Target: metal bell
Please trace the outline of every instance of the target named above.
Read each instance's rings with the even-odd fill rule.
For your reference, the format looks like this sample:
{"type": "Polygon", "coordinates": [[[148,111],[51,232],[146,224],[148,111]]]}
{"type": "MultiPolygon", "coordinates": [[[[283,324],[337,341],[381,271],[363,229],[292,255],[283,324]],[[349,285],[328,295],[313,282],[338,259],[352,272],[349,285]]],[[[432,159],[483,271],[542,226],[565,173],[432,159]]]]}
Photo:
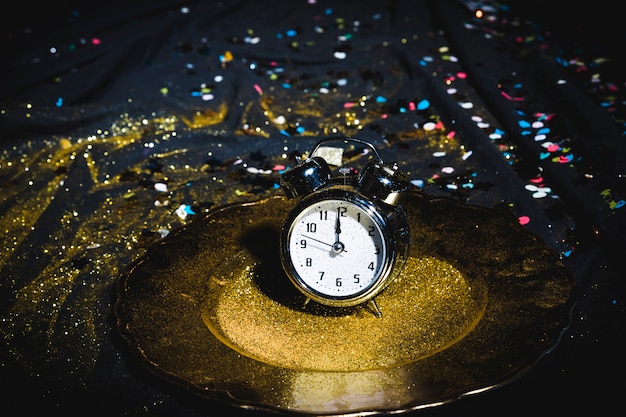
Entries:
{"type": "Polygon", "coordinates": [[[299,196],[308,194],[327,184],[331,179],[331,171],[325,160],[322,157],[317,156],[307,159],[285,172],[281,176],[281,187],[284,191],[286,196],[290,199],[299,196]]]}
{"type": "Polygon", "coordinates": [[[397,164],[390,165],[374,160],[370,160],[363,168],[359,174],[358,183],[360,191],[392,205],[396,204],[399,194],[409,188],[409,182],[405,175],[399,170],[397,164]]]}

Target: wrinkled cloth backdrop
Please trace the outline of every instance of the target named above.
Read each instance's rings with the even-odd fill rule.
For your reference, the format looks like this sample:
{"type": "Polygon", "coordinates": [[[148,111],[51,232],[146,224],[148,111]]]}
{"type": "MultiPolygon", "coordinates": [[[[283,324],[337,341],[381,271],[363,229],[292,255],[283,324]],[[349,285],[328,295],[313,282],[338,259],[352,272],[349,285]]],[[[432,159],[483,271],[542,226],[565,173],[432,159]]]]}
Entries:
{"type": "Polygon", "coordinates": [[[557,347],[541,358],[531,371],[505,386],[411,415],[506,414],[510,412],[610,411],[619,401],[618,379],[624,371],[622,338],[624,313],[623,254],[626,232],[624,67],[618,46],[625,41],[620,19],[609,7],[593,1],[577,10],[550,8],[540,2],[402,1],[161,1],[107,2],[90,5],[62,1],[40,6],[17,5],[15,15],[4,11],[0,40],[3,63],[0,74],[0,206],[2,233],[0,273],[2,407],[27,412],[44,407],[72,414],[212,416],[223,413],[260,414],[186,396],[164,383],[148,379],[126,355],[117,335],[112,311],[117,276],[155,242],[212,208],[278,194],[279,170],[292,164],[292,155],[309,150],[318,139],[328,136],[354,136],[374,142],[389,159],[400,161],[414,185],[428,195],[442,195],[467,204],[506,209],[559,255],[579,286],[570,325],[557,347]]]}

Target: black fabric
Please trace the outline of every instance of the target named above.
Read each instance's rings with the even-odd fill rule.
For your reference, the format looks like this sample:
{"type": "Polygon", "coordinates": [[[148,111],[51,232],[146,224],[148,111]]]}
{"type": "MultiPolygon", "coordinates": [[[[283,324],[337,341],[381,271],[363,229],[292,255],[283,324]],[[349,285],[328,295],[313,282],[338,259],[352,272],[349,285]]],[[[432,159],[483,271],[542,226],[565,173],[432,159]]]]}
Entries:
{"type": "Polygon", "coordinates": [[[40,5],[16,4],[13,13],[3,13],[0,46],[3,62],[0,71],[0,209],[4,230],[0,285],[3,339],[0,372],[3,381],[2,404],[27,412],[43,406],[70,414],[201,416],[229,414],[260,415],[264,413],[201,400],[152,376],[125,355],[112,318],[116,275],[163,235],[191,220],[175,211],[186,204],[193,214],[214,207],[279,193],[276,166],[290,163],[289,156],[307,151],[318,139],[328,136],[354,136],[374,142],[386,158],[398,160],[422,192],[509,211],[558,253],[577,281],[577,302],[560,343],[523,376],[503,386],[444,405],[408,413],[412,415],[608,412],[619,406],[620,384],[614,381],[623,373],[624,301],[623,253],[626,246],[625,65],[620,47],[626,39],[618,12],[607,2],[547,9],[545,2],[395,1],[236,1],[228,2],[159,0],[89,4],[60,1],[40,5]],[[154,184],[168,184],[168,194],[155,191],[154,184]],[[543,127],[548,128],[545,139],[537,137],[543,127]],[[487,16],[476,18],[476,9],[484,10],[487,16]],[[245,167],[272,171],[266,175],[245,167]]]}

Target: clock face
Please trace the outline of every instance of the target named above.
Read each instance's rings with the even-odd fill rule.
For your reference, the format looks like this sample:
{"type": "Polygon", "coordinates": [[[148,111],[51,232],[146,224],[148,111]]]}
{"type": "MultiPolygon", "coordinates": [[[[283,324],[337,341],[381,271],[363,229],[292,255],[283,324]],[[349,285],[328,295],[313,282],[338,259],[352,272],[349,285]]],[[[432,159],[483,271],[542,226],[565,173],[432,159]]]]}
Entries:
{"type": "Polygon", "coordinates": [[[383,231],[370,206],[351,201],[339,199],[328,199],[316,202],[304,208],[293,220],[288,227],[285,245],[287,258],[294,276],[292,277],[305,293],[322,302],[326,299],[356,299],[369,292],[379,284],[385,268],[388,249],[383,231]]]}

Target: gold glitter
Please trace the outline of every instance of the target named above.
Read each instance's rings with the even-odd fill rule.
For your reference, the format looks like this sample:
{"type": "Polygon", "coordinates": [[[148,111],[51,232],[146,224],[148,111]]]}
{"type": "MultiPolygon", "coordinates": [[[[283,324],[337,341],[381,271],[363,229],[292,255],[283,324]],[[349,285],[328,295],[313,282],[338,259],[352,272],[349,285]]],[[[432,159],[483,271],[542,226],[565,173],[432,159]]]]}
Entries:
{"type": "Polygon", "coordinates": [[[218,124],[222,122],[225,118],[228,112],[228,105],[224,102],[220,104],[218,111],[207,109],[202,111],[198,111],[194,113],[192,118],[190,119],[184,116],[180,116],[181,120],[184,122],[187,127],[192,129],[196,129],[218,124]]]}
{"type": "MultiPolygon", "coordinates": [[[[306,310],[294,311],[272,300],[255,285],[255,270],[245,269],[237,272],[227,285],[210,286],[211,296],[202,317],[212,332],[226,344],[243,354],[267,363],[288,368],[344,372],[391,367],[429,356],[447,347],[467,334],[481,317],[486,304],[486,292],[472,289],[461,273],[450,265],[433,258],[410,258],[401,276],[384,292],[377,297],[377,303],[383,312],[382,319],[369,312],[359,308],[344,315],[324,315],[312,314],[306,310]]],[[[282,277],[271,277],[273,281],[282,277]]]]}

